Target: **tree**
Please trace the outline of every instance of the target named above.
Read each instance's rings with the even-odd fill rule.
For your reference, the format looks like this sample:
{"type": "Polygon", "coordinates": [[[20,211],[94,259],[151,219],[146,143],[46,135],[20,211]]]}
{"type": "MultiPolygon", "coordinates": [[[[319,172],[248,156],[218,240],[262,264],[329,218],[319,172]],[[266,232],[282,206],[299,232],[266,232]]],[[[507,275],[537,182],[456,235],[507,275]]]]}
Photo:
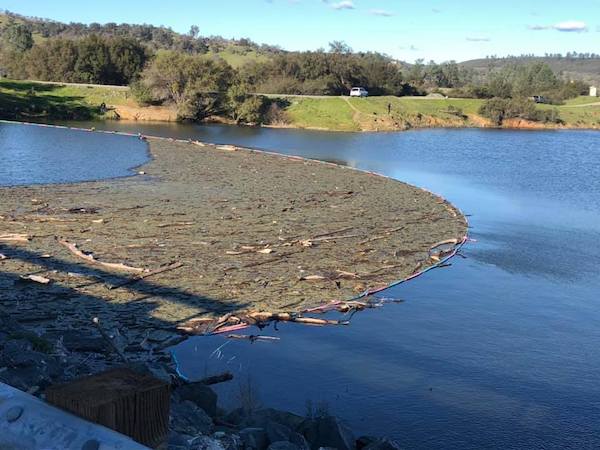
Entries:
{"type": "Polygon", "coordinates": [[[198,120],[222,111],[225,107],[226,92],[231,85],[234,75],[232,68],[220,59],[213,59],[202,56],[184,54],[171,51],[161,51],[156,56],[151,65],[143,72],[141,81],[151,92],[154,100],[166,102],[173,102],[177,108],[178,116],[182,119],[198,120]]]}
{"type": "Polygon", "coordinates": [[[333,41],[329,43],[329,49],[330,53],[343,54],[351,54],[353,51],[351,47],[346,43],[343,41],[333,41]]]}
{"type": "Polygon", "coordinates": [[[14,22],[10,22],[2,31],[1,34],[2,42],[6,49],[11,51],[24,52],[30,49],[34,43],[31,31],[26,25],[14,22]]]}
{"type": "Polygon", "coordinates": [[[196,25],[192,25],[189,30],[188,34],[191,38],[196,39],[198,38],[199,34],[200,31],[198,26],[196,25]]]}

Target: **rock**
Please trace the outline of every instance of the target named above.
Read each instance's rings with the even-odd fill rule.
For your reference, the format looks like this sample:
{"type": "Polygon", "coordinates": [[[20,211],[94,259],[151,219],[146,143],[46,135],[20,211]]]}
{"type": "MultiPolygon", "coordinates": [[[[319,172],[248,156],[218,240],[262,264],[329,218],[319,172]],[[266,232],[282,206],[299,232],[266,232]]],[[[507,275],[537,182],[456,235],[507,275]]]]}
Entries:
{"type": "Polygon", "coordinates": [[[303,450],[309,450],[310,447],[304,436],[292,430],[286,426],[272,421],[268,421],[267,424],[266,429],[270,444],[271,443],[285,441],[289,442],[297,446],[303,450]]]}
{"type": "Polygon", "coordinates": [[[290,442],[284,441],[279,441],[271,444],[268,448],[268,450],[302,450],[298,446],[290,442]]]}
{"type": "Polygon", "coordinates": [[[39,365],[43,360],[45,355],[38,352],[33,351],[32,345],[30,341],[25,339],[15,339],[6,341],[2,354],[2,365],[5,365],[13,367],[27,367],[39,365]]]}
{"type": "Polygon", "coordinates": [[[90,332],[82,333],[81,331],[65,330],[64,331],[49,333],[43,337],[50,339],[63,337],[62,338],[63,345],[70,351],[83,352],[105,353],[107,350],[107,345],[103,338],[98,334],[90,332]]]}
{"type": "Polygon", "coordinates": [[[378,438],[373,436],[360,436],[356,441],[356,448],[357,450],[361,450],[365,447],[378,440],[378,438]]]}
{"type": "Polygon", "coordinates": [[[220,442],[221,446],[226,450],[243,450],[243,444],[241,439],[238,435],[230,433],[220,432],[215,432],[212,436],[212,438],[220,442]]]}
{"type": "Polygon", "coordinates": [[[284,425],[293,431],[297,431],[299,426],[304,422],[304,418],[295,414],[270,408],[265,408],[253,412],[244,420],[247,422],[247,426],[251,426],[262,427],[266,429],[268,422],[273,422],[279,424],[284,425]]]}
{"type": "Polygon", "coordinates": [[[309,443],[311,448],[315,450],[321,447],[332,447],[341,450],[350,450],[355,448],[355,439],[351,430],[335,417],[331,416],[311,419],[306,419],[300,426],[298,430],[306,438],[309,443]]]}
{"type": "Polygon", "coordinates": [[[190,445],[190,450],[225,450],[225,448],[220,441],[207,436],[199,436],[194,439],[190,445]]]}
{"type": "Polygon", "coordinates": [[[290,441],[292,430],[288,427],[284,425],[275,422],[271,420],[268,420],[266,426],[266,431],[268,436],[269,442],[273,443],[281,441],[290,441]]]}
{"type": "Polygon", "coordinates": [[[152,376],[169,384],[172,382],[172,378],[165,366],[165,365],[158,362],[146,362],[146,366],[149,372],[152,376]]]}
{"type": "Polygon", "coordinates": [[[216,417],[217,409],[217,394],[208,386],[198,383],[192,383],[177,387],[176,392],[181,400],[187,400],[192,402],[205,411],[210,417],[216,417]]]}
{"type": "Polygon", "coordinates": [[[199,407],[194,403],[190,401],[183,401],[179,403],[173,403],[171,407],[171,412],[170,429],[175,432],[195,436],[199,434],[208,434],[213,431],[214,425],[211,418],[206,414],[204,410],[199,407]]]}
{"type": "Polygon", "coordinates": [[[249,415],[244,408],[237,408],[225,415],[225,422],[238,426],[247,425],[247,421],[249,415]]]}
{"type": "Polygon", "coordinates": [[[171,431],[168,437],[168,450],[188,450],[190,447],[189,441],[191,440],[189,436],[171,431]]]}
{"type": "Polygon", "coordinates": [[[242,429],[239,433],[240,438],[245,448],[257,450],[263,450],[267,448],[269,444],[269,440],[268,435],[265,429],[261,428],[249,428],[251,427],[242,429]]]}
{"type": "Polygon", "coordinates": [[[382,439],[377,439],[373,442],[364,447],[363,450],[400,450],[400,447],[398,443],[392,440],[385,438],[380,438],[382,439]]]}
{"type": "Polygon", "coordinates": [[[33,386],[48,386],[52,382],[45,375],[40,373],[37,368],[33,367],[27,367],[29,368],[15,369],[8,368],[10,369],[5,370],[0,373],[0,381],[15,388],[26,392],[33,386]]]}
{"type": "Polygon", "coordinates": [[[158,329],[156,330],[152,330],[148,335],[148,340],[152,342],[159,342],[157,343],[163,342],[173,337],[174,333],[167,331],[158,329]]]}
{"type": "Polygon", "coordinates": [[[299,433],[295,432],[293,432],[290,437],[290,442],[301,448],[303,450],[310,450],[310,446],[308,442],[304,436],[299,433]]]}

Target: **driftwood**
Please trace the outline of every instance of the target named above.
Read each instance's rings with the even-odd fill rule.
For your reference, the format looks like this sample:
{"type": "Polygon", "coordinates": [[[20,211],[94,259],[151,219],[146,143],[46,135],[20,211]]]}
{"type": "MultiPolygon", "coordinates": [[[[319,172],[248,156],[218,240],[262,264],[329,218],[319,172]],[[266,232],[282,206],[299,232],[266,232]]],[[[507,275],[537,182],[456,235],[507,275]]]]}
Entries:
{"type": "Polygon", "coordinates": [[[113,352],[120,358],[123,363],[130,365],[128,360],[120,349],[118,348],[110,337],[102,327],[98,318],[94,317],[92,320],[92,322],[99,332],[104,340],[105,340],[113,352]]]}
{"type": "Polygon", "coordinates": [[[130,279],[109,287],[110,290],[116,289],[122,287],[133,284],[141,280],[158,274],[177,269],[184,266],[184,264],[180,262],[177,262],[164,267],[159,268],[148,272],[142,273],[142,274],[130,279]]]}
{"type": "Polygon", "coordinates": [[[450,239],[438,242],[434,244],[430,247],[430,251],[431,251],[441,246],[446,245],[457,245],[459,242],[459,240],[454,238],[452,239],[450,239]]]}
{"type": "Polygon", "coordinates": [[[221,374],[213,376],[207,377],[196,382],[195,383],[206,385],[212,385],[224,382],[230,381],[235,377],[230,372],[226,372],[221,374]]]}
{"type": "Polygon", "coordinates": [[[360,242],[359,241],[359,245],[361,245],[383,239],[387,237],[391,234],[395,232],[400,231],[406,227],[402,226],[384,232],[384,235],[375,236],[360,242]]]}
{"type": "Polygon", "coordinates": [[[354,227],[350,226],[352,227],[347,227],[337,230],[325,233],[323,233],[313,236],[314,237],[307,239],[310,240],[314,240],[322,237],[329,236],[336,234],[337,234],[348,231],[353,229],[354,227]]]}
{"type": "Polygon", "coordinates": [[[45,277],[38,275],[32,274],[28,274],[30,275],[24,275],[20,276],[20,279],[24,281],[29,281],[45,285],[50,284],[51,280],[45,277]]]}
{"type": "Polygon", "coordinates": [[[120,263],[114,263],[102,262],[96,259],[91,253],[87,254],[80,250],[75,243],[71,243],[65,240],[61,240],[57,241],[62,245],[66,247],[72,254],[86,261],[91,264],[95,265],[99,265],[110,269],[129,272],[136,273],[143,273],[148,270],[140,268],[128,266],[124,264],[120,263]]]}
{"type": "Polygon", "coordinates": [[[351,235],[334,236],[322,237],[310,239],[307,241],[312,242],[319,242],[335,240],[346,239],[359,237],[362,235],[358,234],[349,234],[351,235]]]}
{"type": "Polygon", "coordinates": [[[176,222],[172,223],[166,223],[158,224],[157,227],[162,228],[170,227],[185,226],[190,226],[195,224],[195,222],[176,222]]]}
{"type": "Polygon", "coordinates": [[[310,317],[305,317],[300,314],[263,312],[253,312],[244,315],[236,316],[228,314],[218,319],[202,318],[192,319],[178,326],[176,329],[183,333],[197,335],[210,334],[244,328],[251,325],[264,326],[272,322],[290,322],[316,326],[337,325],[349,325],[348,321],[329,320],[310,317]]]}
{"type": "Polygon", "coordinates": [[[0,235],[0,242],[21,242],[25,243],[30,241],[31,237],[30,236],[26,234],[19,233],[13,234],[6,234],[0,235]]]}
{"type": "Polygon", "coordinates": [[[261,341],[277,341],[281,339],[278,337],[269,336],[253,335],[243,335],[231,334],[227,336],[228,339],[243,340],[248,340],[252,342],[261,341]]]}

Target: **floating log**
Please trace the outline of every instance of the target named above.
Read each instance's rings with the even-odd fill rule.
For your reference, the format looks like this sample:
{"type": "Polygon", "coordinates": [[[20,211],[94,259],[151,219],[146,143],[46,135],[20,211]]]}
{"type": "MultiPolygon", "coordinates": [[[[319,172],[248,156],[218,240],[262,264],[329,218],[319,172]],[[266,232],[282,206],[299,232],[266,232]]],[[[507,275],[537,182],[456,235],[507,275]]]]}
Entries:
{"type": "Polygon", "coordinates": [[[196,382],[197,383],[205,385],[212,385],[229,381],[230,381],[235,377],[230,372],[226,372],[221,374],[213,376],[207,377],[196,382]]]}
{"type": "Polygon", "coordinates": [[[87,254],[80,250],[75,243],[71,243],[65,240],[61,239],[57,241],[62,245],[66,247],[72,254],[86,261],[91,264],[100,266],[115,270],[137,273],[142,273],[147,272],[147,269],[140,268],[128,266],[124,264],[120,263],[113,263],[103,262],[96,259],[91,253],[87,254]]]}
{"type": "Polygon", "coordinates": [[[20,279],[24,281],[29,281],[45,285],[50,284],[51,280],[45,277],[38,275],[30,274],[28,275],[24,275],[20,276],[20,279]]]}
{"type": "Polygon", "coordinates": [[[222,333],[242,329],[252,325],[263,326],[272,322],[288,322],[319,326],[334,325],[349,325],[348,321],[329,320],[310,317],[305,317],[299,314],[285,313],[259,312],[254,312],[238,316],[228,314],[218,319],[202,318],[192,319],[184,323],[180,324],[177,328],[180,332],[195,335],[202,335],[222,333]]]}
{"type": "Polygon", "coordinates": [[[229,339],[244,340],[248,340],[252,342],[261,341],[277,341],[281,339],[278,337],[269,336],[255,335],[243,335],[231,334],[226,336],[229,339]]]}
{"type": "Polygon", "coordinates": [[[26,234],[16,233],[12,233],[10,234],[6,234],[0,235],[0,242],[20,242],[25,243],[30,242],[31,238],[30,236],[26,234]]]}
{"type": "Polygon", "coordinates": [[[167,266],[144,273],[138,276],[109,287],[110,290],[116,289],[125,286],[133,284],[141,280],[158,274],[177,269],[184,266],[184,263],[178,262],[167,266]]]}

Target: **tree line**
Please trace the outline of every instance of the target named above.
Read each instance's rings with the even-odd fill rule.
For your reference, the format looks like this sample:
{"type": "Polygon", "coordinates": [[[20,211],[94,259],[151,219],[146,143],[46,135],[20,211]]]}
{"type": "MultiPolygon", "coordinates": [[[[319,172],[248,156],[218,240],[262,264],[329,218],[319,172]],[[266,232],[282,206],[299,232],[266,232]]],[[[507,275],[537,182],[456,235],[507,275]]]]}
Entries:
{"type": "MultiPolygon", "coordinates": [[[[134,95],[143,104],[174,103],[181,118],[195,120],[216,114],[225,114],[238,121],[257,122],[281,117],[280,105],[259,94],[293,94],[334,95],[347,94],[353,85],[365,87],[373,95],[423,95],[430,92],[439,92],[447,96],[490,99],[522,99],[536,95],[545,97],[550,103],[558,103],[586,92],[589,86],[582,82],[562,80],[546,63],[512,64],[482,74],[452,61],[439,64],[420,60],[413,64],[400,63],[385,55],[373,52],[355,52],[342,41],[331,42],[327,50],[287,52],[274,47],[261,46],[247,39],[232,41],[214,37],[207,40],[200,37],[198,28],[194,27],[184,36],[168,29],[149,25],[107,24],[62,24],[57,22],[9,20],[0,30],[0,71],[13,78],[103,84],[131,85],[134,95]],[[217,51],[231,46],[233,42],[238,48],[268,52],[269,58],[250,59],[236,70],[219,56],[217,51]],[[48,37],[36,42],[34,32],[48,37]]],[[[505,103],[496,101],[492,106],[505,103]]]]}

